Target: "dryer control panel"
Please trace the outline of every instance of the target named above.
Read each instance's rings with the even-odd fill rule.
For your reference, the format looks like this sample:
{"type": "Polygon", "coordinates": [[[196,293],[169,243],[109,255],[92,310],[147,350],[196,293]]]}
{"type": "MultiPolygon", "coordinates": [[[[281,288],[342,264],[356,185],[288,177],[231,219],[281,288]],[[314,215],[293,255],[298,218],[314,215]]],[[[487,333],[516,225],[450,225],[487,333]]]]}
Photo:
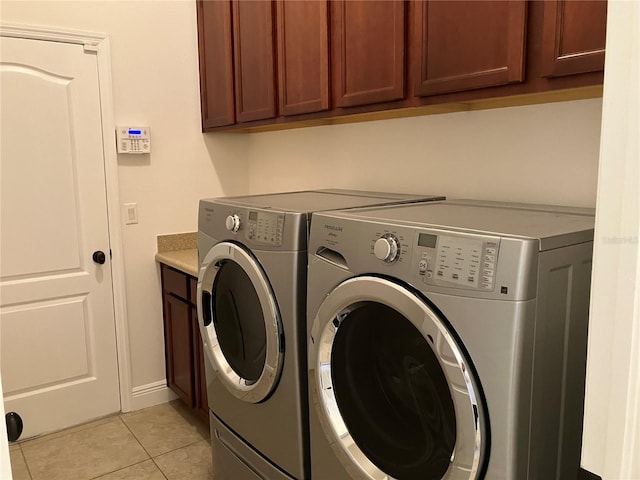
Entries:
{"type": "Polygon", "coordinates": [[[282,245],[282,239],[284,227],[284,214],[252,210],[249,210],[247,214],[246,232],[245,234],[247,239],[265,245],[278,246],[282,245]]]}
{"type": "Polygon", "coordinates": [[[496,271],[500,239],[493,237],[482,237],[475,235],[468,235],[440,234],[436,232],[418,232],[414,245],[413,266],[414,272],[421,276],[424,283],[440,286],[452,286],[489,291],[493,291],[495,285],[496,271]]]}

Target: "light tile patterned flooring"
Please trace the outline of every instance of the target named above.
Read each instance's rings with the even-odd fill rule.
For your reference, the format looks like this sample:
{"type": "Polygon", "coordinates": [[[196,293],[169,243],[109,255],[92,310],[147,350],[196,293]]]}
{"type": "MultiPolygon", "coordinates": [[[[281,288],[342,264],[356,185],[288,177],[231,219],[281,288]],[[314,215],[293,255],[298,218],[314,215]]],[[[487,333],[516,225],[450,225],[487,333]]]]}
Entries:
{"type": "Polygon", "coordinates": [[[10,455],[14,480],[212,480],[212,471],[208,424],[177,400],[131,413],[116,415],[59,432],[10,445],[10,455]]]}

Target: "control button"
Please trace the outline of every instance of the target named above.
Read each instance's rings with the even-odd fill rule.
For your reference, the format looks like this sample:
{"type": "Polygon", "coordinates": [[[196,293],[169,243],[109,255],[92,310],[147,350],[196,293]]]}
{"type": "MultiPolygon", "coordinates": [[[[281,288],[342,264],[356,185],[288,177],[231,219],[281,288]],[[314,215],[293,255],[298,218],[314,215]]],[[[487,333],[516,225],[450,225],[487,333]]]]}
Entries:
{"type": "Polygon", "coordinates": [[[431,279],[433,276],[433,272],[430,270],[429,269],[426,273],[426,278],[431,279]]]}
{"type": "Polygon", "coordinates": [[[482,276],[482,282],[485,283],[491,283],[493,282],[493,278],[489,276],[482,276]]]}
{"type": "Polygon", "coordinates": [[[388,234],[377,239],[374,245],[374,255],[379,259],[387,263],[395,262],[399,257],[400,251],[398,240],[394,235],[388,234]]]}
{"type": "Polygon", "coordinates": [[[492,247],[487,247],[485,250],[486,254],[493,255],[497,254],[496,253],[496,248],[492,247]]]}
{"type": "Polygon", "coordinates": [[[438,270],[437,272],[437,276],[442,277],[444,275],[442,270],[438,270]]]}
{"type": "Polygon", "coordinates": [[[487,261],[491,262],[495,262],[495,255],[485,255],[484,260],[487,261]]]}
{"type": "Polygon", "coordinates": [[[226,229],[235,233],[236,232],[240,229],[241,223],[239,216],[237,214],[233,214],[228,216],[227,216],[225,224],[226,224],[226,229]]]}
{"type": "Polygon", "coordinates": [[[427,261],[425,260],[421,260],[418,265],[420,272],[424,272],[427,268],[427,261]]]}
{"type": "Polygon", "coordinates": [[[469,276],[467,279],[467,281],[471,283],[475,283],[475,277],[473,276],[469,276]]]}
{"type": "Polygon", "coordinates": [[[459,276],[457,273],[453,273],[452,276],[453,279],[456,280],[460,277],[459,276]]]}
{"type": "Polygon", "coordinates": [[[492,285],[490,284],[485,283],[481,283],[481,288],[485,289],[490,290],[492,289],[492,285]]]}
{"type": "Polygon", "coordinates": [[[483,266],[485,270],[486,269],[494,269],[495,265],[493,262],[484,262],[483,266]]]}
{"type": "Polygon", "coordinates": [[[494,274],[494,270],[488,269],[484,269],[482,273],[483,275],[488,276],[493,276],[494,274]]]}
{"type": "Polygon", "coordinates": [[[429,257],[429,253],[427,252],[422,252],[421,257],[423,259],[428,259],[429,257]]]}

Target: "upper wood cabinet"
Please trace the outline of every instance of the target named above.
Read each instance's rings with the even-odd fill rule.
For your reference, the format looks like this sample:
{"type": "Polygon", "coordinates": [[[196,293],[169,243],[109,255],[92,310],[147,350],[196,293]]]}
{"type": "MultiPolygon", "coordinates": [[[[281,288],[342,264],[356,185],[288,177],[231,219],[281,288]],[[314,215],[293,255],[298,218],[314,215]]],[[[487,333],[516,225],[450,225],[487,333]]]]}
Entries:
{"type": "Polygon", "coordinates": [[[382,110],[413,108],[408,114],[458,110],[490,104],[490,100],[501,98],[501,105],[513,98],[523,98],[523,103],[554,101],[574,95],[596,96],[603,81],[606,16],[606,1],[590,0],[197,0],[203,130],[263,128],[301,120],[313,124],[325,119],[330,123],[340,122],[339,116],[365,114],[370,118],[379,117],[382,110]]]}
{"type": "Polygon", "coordinates": [[[329,109],[329,53],[327,1],[289,0],[276,1],[276,16],[279,110],[281,115],[292,115],[317,112],[329,109]]]}
{"type": "Polygon", "coordinates": [[[235,124],[235,110],[233,86],[233,69],[231,23],[231,4],[227,1],[199,1],[197,5],[201,105],[203,129],[235,124]]]}
{"type": "Polygon", "coordinates": [[[527,3],[523,0],[471,1],[412,1],[411,60],[413,94],[421,96],[508,84],[524,81],[524,59],[527,3]]]}
{"type": "Polygon", "coordinates": [[[400,1],[354,0],[331,0],[331,62],[333,74],[333,98],[335,107],[348,107],[403,99],[405,95],[405,3],[400,1]]]}
{"type": "Polygon", "coordinates": [[[545,0],[544,7],[542,49],[543,60],[542,67],[544,76],[559,76],[598,71],[603,70],[604,66],[607,2],[602,0],[590,1],[545,0]]]}
{"type": "Polygon", "coordinates": [[[273,118],[276,114],[273,19],[273,5],[271,1],[257,0],[232,1],[233,46],[234,60],[236,118],[240,122],[273,118]]]}

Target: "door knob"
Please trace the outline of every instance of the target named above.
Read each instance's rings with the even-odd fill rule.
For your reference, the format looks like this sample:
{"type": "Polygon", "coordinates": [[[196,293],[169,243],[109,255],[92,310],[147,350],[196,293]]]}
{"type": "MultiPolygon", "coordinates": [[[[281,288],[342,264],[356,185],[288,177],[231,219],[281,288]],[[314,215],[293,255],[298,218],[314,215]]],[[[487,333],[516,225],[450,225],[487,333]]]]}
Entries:
{"type": "Polygon", "coordinates": [[[104,264],[106,261],[106,257],[104,252],[100,251],[95,251],[92,257],[94,262],[98,264],[104,264]]]}

